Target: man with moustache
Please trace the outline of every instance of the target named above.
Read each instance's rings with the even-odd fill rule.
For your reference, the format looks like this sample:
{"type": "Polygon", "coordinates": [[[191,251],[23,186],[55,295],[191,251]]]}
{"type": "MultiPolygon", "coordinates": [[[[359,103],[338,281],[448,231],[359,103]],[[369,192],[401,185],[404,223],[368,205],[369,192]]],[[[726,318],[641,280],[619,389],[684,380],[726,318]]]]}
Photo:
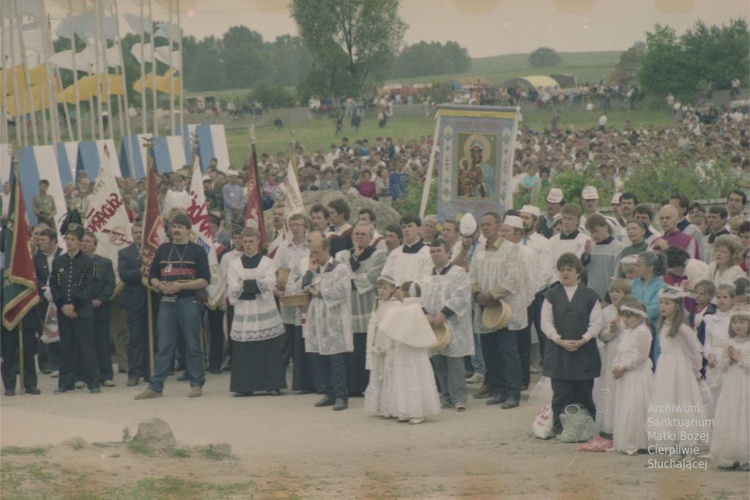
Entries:
{"type": "Polygon", "coordinates": [[[565,203],[562,190],[558,188],[551,188],[546,199],[547,206],[546,215],[540,218],[537,228],[538,233],[549,239],[553,236],[552,226],[554,221],[554,217],[561,212],[562,207],[565,203]]]}
{"type": "Polygon", "coordinates": [[[188,397],[201,397],[205,376],[200,338],[200,326],[202,322],[204,306],[196,294],[206,288],[211,278],[207,254],[198,244],[189,241],[190,219],[185,213],[178,213],[171,220],[171,231],[172,241],[161,245],[155,255],[151,266],[149,280],[150,284],[161,292],[161,299],[158,318],[159,346],[155,362],[155,371],[149,383],[149,388],[135,397],[136,400],[161,398],[165,380],[171,368],[176,339],[179,334],[185,339],[187,369],[186,374],[191,387],[188,397]]]}
{"type": "MultiPolygon", "coordinates": [[[[45,225],[40,224],[35,227],[31,237],[36,243],[37,250],[33,257],[40,299],[39,303],[35,307],[35,313],[37,317],[40,337],[42,335],[50,302],[52,298],[50,287],[50,279],[53,260],[63,252],[58,245],[57,233],[45,225]]],[[[40,341],[38,357],[39,368],[42,373],[56,375],[59,366],[60,346],[59,342],[53,342],[46,344],[40,341]]]]}

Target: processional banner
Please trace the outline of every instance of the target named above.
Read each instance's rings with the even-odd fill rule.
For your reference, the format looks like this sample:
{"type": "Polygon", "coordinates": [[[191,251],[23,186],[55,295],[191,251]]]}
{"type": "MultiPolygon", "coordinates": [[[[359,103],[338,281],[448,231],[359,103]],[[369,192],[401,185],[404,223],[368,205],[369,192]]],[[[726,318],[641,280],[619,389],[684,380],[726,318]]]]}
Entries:
{"type": "Polygon", "coordinates": [[[438,112],[438,171],[437,214],[439,220],[458,219],[465,213],[472,213],[478,221],[484,212],[503,212],[513,208],[512,189],[512,169],[518,118],[518,110],[510,107],[487,107],[442,105],[438,112]]]}

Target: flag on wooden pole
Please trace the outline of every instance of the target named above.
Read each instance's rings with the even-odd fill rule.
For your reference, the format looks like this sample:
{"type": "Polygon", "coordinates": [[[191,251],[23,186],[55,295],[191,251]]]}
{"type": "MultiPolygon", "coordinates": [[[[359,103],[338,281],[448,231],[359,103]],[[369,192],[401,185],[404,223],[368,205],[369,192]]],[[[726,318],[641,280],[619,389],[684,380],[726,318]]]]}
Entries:
{"type": "Polygon", "coordinates": [[[13,330],[39,301],[35,269],[31,253],[30,242],[30,235],[17,169],[17,164],[14,159],[10,178],[11,186],[11,196],[8,215],[8,221],[2,232],[2,240],[4,255],[4,261],[2,265],[2,325],[9,330],[13,330]]]}
{"type": "MultiPolygon", "coordinates": [[[[85,229],[96,234],[98,242],[96,253],[111,260],[115,269],[117,269],[119,250],[131,244],[131,224],[115,177],[110,164],[112,158],[105,144],[101,164],[85,218],[85,229]]],[[[116,292],[122,286],[119,276],[116,272],[116,292]]]]}
{"type": "MultiPolygon", "coordinates": [[[[150,287],[148,280],[151,264],[160,245],[168,241],[165,226],[161,214],[161,210],[158,197],[157,177],[153,164],[152,155],[152,151],[148,152],[147,193],[146,204],[144,213],[143,234],[143,239],[141,248],[142,268],[142,280],[145,285],[150,287]]],[[[150,143],[146,148],[151,148],[150,143]]]]}
{"type": "Polygon", "coordinates": [[[207,306],[213,310],[220,306],[224,299],[225,287],[226,289],[223,273],[221,272],[212,234],[210,229],[208,208],[204,193],[200,163],[196,153],[194,157],[188,207],[187,214],[191,221],[191,237],[195,236],[194,242],[200,246],[207,254],[211,276],[211,280],[206,290],[208,294],[207,306]]]}
{"type": "Polygon", "coordinates": [[[245,219],[245,225],[248,226],[248,221],[254,221],[257,225],[258,230],[260,234],[260,248],[264,248],[266,244],[267,240],[263,215],[260,192],[260,187],[258,181],[257,158],[255,145],[253,141],[250,163],[248,170],[247,195],[247,199],[245,219]]]}

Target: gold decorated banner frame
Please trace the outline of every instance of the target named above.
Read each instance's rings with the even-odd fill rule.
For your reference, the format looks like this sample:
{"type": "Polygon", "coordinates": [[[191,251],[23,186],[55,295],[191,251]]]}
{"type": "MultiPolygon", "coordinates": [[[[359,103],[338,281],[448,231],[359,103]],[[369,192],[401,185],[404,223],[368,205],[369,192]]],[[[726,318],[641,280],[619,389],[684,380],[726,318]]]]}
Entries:
{"type": "Polygon", "coordinates": [[[440,114],[445,117],[460,117],[483,118],[496,118],[508,120],[513,120],[516,116],[516,112],[498,111],[461,110],[447,109],[441,109],[440,114]]]}

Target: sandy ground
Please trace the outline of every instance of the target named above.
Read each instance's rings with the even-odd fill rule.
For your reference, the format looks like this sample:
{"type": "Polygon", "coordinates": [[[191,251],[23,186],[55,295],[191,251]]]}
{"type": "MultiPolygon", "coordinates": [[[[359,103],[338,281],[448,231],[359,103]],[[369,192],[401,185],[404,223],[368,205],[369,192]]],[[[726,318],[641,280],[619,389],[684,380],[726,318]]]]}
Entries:
{"type": "Polygon", "coordinates": [[[162,400],[135,401],[131,398],[146,386],[127,388],[125,374],[116,376],[116,388],[104,388],[98,396],[83,390],[61,395],[52,395],[57,380],[40,374],[41,396],[3,397],[0,403],[0,443],[4,446],[49,446],[44,457],[4,455],[1,463],[6,472],[39,464],[47,471],[60,471],[49,480],[19,480],[19,476],[3,476],[16,481],[13,491],[48,498],[77,496],[83,488],[96,498],[115,488],[128,488],[143,480],[173,477],[216,485],[234,485],[234,490],[205,490],[195,497],[272,498],[496,498],[500,497],[549,498],[749,498],[750,473],[717,471],[715,464],[707,461],[707,470],[657,469],[649,466],[650,456],[627,457],[616,453],[577,452],[577,445],[534,439],[529,428],[537,408],[524,401],[519,409],[507,410],[470,398],[467,413],[447,410],[419,425],[400,424],[364,413],[362,399],[352,399],[348,410],[339,412],[313,407],[318,395],[258,396],[234,399],[228,391],[229,374],[209,375],[202,398],[187,399],[188,386],[169,377],[162,400]],[[234,458],[225,462],[199,458],[149,457],[132,453],[121,444],[124,427],[134,436],[139,422],[158,416],[170,425],[180,447],[229,442],[234,458]],[[71,437],[81,437],[88,443],[111,443],[76,449],[60,444],[71,437]]]}

